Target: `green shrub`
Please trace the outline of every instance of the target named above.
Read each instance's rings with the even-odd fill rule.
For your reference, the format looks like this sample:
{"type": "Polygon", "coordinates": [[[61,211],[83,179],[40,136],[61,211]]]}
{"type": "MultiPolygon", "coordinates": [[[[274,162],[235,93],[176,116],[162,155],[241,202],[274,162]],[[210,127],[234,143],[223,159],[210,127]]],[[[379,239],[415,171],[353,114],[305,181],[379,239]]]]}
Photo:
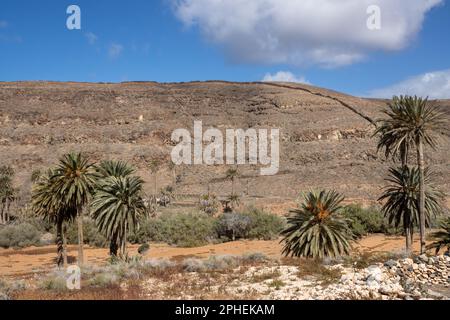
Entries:
{"type": "Polygon", "coordinates": [[[130,237],[130,240],[135,243],[158,242],[165,242],[169,244],[184,247],[191,247],[200,246],[209,243],[216,237],[215,230],[215,219],[202,213],[190,213],[186,214],[180,213],[166,214],[154,219],[148,219],[142,223],[139,231],[134,235],[130,237]]]}
{"type": "MultiPolygon", "coordinates": [[[[99,232],[94,220],[86,216],[83,220],[83,235],[84,243],[89,245],[93,247],[98,247],[103,248],[109,246],[109,243],[105,237],[99,232]]],[[[78,232],[76,223],[72,223],[67,226],[66,234],[67,242],[70,244],[78,244],[78,232]]]]}
{"type": "Polygon", "coordinates": [[[349,220],[349,226],[355,235],[355,236],[359,238],[368,234],[373,233],[388,233],[389,229],[388,223],[384,218],[380,210],[374,207],[367,208],[363,208],[359,205],[348,205],[343,208],[342,211],[343,216],[349,220]]]}
{"type": "Polygon", "coordinates": [[[64,274],[60,272],[58,272],[50,275],[41,280],[38,284],[38,288],[42,290],[58,291],[62,291],[67,290],[67,282],[66,278],[64,274]]]}
{"type": "Polygon", "coordinates": [[[116,285],[118,285],[120,280],[115,274],[111,273],[98,273],[100,274],[95,274],[92,278],[88,280],[88,285],[92,287],[101,287],[99,288],[110,287],[116,285]]]}
{"type": "Polygon", "coordinates": [[[251,207],[246,209],[243,213],[226,213],[219,217],[217,225],[217,232],[219,237],[225,236],[232,240],[240,238],[266,240],[272,240],[277,238],[285,225],[285,219],[281,217],[265,212],[256,208],[251,207]]]}
{"type": "Polygon", "coordinates": [[[249,239],[270,240],[277,239],[279,236],[281,231],[284,229],[286,222],[284,218],[270,213],[265,212],[256,208],[250,207],[243,214],[249,217],[251,221],[248,232],[247,236],[249,239]]]}
{"type": "Polygon", "coordinates": [[[37,228],[33,225],[29,223],[25,222],[25,223],[12,224],[6,226],[0,227],[0,247],[7,248],[21,248],[31,246],[40,246],[40,239],[43,233],[37,228]]]}
{"type": "Polygon", "coordinates": [[[12,295],[17,292],[22,291],[28,288],[28,286],[24,280],[14,280],[6,282],[8,281],[1,279],[0,280],[0,301],[6,300],[10,300],[12,299],[12,295]]]}
{"type": "Polygon", "coordinates": [[[217,222],[216,226],[216,230],[220,238],[221,237],[227,237],[228,239],[233,241],[239,238],[243,238],[247,236],[250,230],[250,227],[252,223],[252,219],[247,215],[239,213],[225,213],[220,216],[217,222]]]}

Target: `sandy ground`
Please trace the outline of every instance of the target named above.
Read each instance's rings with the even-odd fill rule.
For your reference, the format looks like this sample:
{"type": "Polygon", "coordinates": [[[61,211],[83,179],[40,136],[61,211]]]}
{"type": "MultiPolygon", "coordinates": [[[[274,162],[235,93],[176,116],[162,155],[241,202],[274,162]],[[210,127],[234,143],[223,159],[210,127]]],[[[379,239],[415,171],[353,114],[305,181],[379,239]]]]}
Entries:
{"type": "MultiPolygon", "coordinates": [[[[193,248],[183,248],[171,247],[165,244],[152,244],[150,250],[147,254],[146,258],[164,258],[177,260],[181,260],[190,257],[197,257],[204,258],[214,255],[242,255],[246,253],[251,253],[260,252],[271,258],[280,258],[282,245],[277,241],[238,241],[193,248]]],[[[55,265],[56,246],[46,246],[44,247],[32,247],[18,250],[10,249],[0,249],[0,277],[8,277],[23,276],[52,269],[55,265]]],[[[390,237],[380,234],[371,235],[361,240],[355,245],[355,249],[364,252],[392,252],[397,253],[402,251],[405,245],[405,241],[403,237],[390,237]]],[[[85,258],[89,264],[104,264],[108,258],[108,249],[102,249],[85,247],[85,258]]],[[[74,262],[77,255],[77,246],[69,246],[68,250],[69,258],[69,262],[74,262]]],[[[129,255],[136,255],[137,251],[138,245],[129,245],[129,255]]],[[[417,239],[413,247],[416,251],[420,248],[417,239]]]]}

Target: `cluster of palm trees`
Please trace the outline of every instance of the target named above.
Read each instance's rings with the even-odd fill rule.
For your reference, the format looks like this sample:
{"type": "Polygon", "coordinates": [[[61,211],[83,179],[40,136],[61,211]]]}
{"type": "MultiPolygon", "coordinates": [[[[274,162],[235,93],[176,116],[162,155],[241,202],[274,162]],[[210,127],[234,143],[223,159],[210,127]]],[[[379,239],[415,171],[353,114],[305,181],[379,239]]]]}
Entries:
{"type": "Polygon", "coordinates": [[[84,265],[83,241],[83,217],[85,212],[89,210],[99,229],[110,241],[110,251],[112,255],[126,259],[126,238],[128,233],[138,227],[140,218],[145,214],[146,210],[144,203],[142,190],[143,182],[139,177],[133,175],[135,170],[125,163],[118,161],[103,161],[98,166],[81,153],[70,153],[63,156],[56,167],[50,169],[38,177],[32,191],[32,201],[34,212],[52,222],[56,225],[56,241],[58,249],[57,265],[61,266],[67,264],[67,257],[64,230],[65,224],[77,221],[78,239],[78,265],[84,265]]]}
{"type": "MultiPolygon", "coordinates": [[[[67,260],[65,249],[64,225],[76,220],[78,225],[79,256],[78,262],[83,265],[83,214],[88,210],[96,222],[98,229],[110,240],[110,254],[123,259],[127,259],[126,244],[127,236],[139,226],[139,220],[146,214],[147,208],[142,192],[143,180],[134,175],[135,170],[126,163],[118,161],[104,161],[97,165],[81,154],[70,153],[62,157],[57,166],[36,177],[32,195],[34,211],[55,223],[57,232],[58,258],[58,265],[66,264],[67,260]]],[[[426,252],[425,233],[432,217],[442,211],[440,203],[442,194],[433,187],[431,170],[425,166],[425,147],[437,148],[438,142],[437,137],[447,123],[444,114],[429,104],[427,99],[416,97],[403,96],[394,98],[385,111],[385,119],[378,121],[375,135],[379,137],[378,151],[383,150],[387,158],[400,162],[400,166],[390,168],[386,180],[388,184],[379,200],[384,203],[382,210],[391,224],[404,227],[406,240],[406,249],[410,251],[413,240],[414,228],[419,226],[421,253],[426,252]]],[[[350,253],[353,235],[348,226],[348,221],[340,215],[343,196],[333,190],[307,193],[297,209],[292,210],[287,229],[282,232],[284,245],[283,254],[288,255],[317,258],[342,256],[350,253]]],[[[239,198],[235,192],[235,182],[239,175],[237,168],[230,168],[226,173],[226,178],[232,182],[231,194],[227,199],[225,209],[231,209],[239,204],[239,198]]],[[[155,200],[157,192],[157,173],[162,162],[155,160],[149,164],[154,177],[155,200]]],[[[175,167],[172,166],[174,182],[176,182],[175,167]]]]}
{"type": "MultiPolygon", "coordinates": [[[[414,227],[419,227],[420,237],[420,252],[424,253],[427,249],[425,241],[426,227],[430,225],[431,218],[442,212],[441,202],[443,195],[432,184],[432,175],[430,169],[425,166],[425,147],[437,148],[439,131],[446,129],[447,120],[444,114],[429,104],[427,99],[417,97],[403,96],[395,97],[384,112],[387,117],[382,120],[378,121],[375,135],[379,136],[378,151],[384,150],[386,158],[401,162],[400,167],[392,167],[386,180],[388,184],[378,201],[384,202],[382,209],[389,222],[396,226],[404,226],[407,252],[410,253],[413,240],[414,227]],[[410,158],[414,151],[416,155],[415,164],[410,158]]],[[[322,191],[306,194],[299,208],[291,211],[292,215],[288,220],[288,228],[282,232],[284,245],[283,254],[301,257],[322,258],[326,256],[334,257],[350,253],[350,242],[353,236],[346,221],[340,214],[340,204],[344,197],[333,191],[322,191]]],[[[448,242],[448,234],[437,234],[443,241],[435,243],[431,247],[440,248],[448,242]]]]}
{"type": "Polygon", "coordinates": [[[4,224],[8,223],[11,217],[10,213],[10,209],[11,205],[17,198],[18,190],[14,188],[13,183],[14,171],[12,167],[8,166],[2,166],[0,169],[0,224],[4,224]]]}
{"type": "Polygon", "coordinates": [[[443,195],[433,187],[431,171],[425,165],[425,147],[436,148],[438,144],[438,138],[440,131],[445,129],[447,118],[438,108],[430,105],[427,100],[416,96],[402,96],[394,98],[385,111],[386,119],[380,121],[375,134],[379,136],[378,150],[384,150],[386,157],[401,161],[401,166],[397,168],[391,168],[387,179],[389,183],[380,199],[384,201],[383,211],[390,221],[397,225],[403,224],[406,237],[406,250],[410,252],[413,238],[414,226],[419,226],[420,240],[420,252],[424,253],[426,249],[426,228],[429,224],[431,217],[441,212],[440,199],[443,195]],[[411,165],[410,156],[415,150],[416,162],[411,165]]]}

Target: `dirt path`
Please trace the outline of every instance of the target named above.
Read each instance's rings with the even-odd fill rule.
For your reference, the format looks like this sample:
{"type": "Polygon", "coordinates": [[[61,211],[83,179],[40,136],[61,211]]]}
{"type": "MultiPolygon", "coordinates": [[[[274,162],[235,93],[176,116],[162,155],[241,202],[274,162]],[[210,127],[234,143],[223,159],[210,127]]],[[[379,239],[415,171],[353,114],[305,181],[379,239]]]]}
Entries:
{"type": "MultiPolygon", "coordinates": [[[[271,258],[280,258],[282,245],[277,241],[238,241],[193,248],[181,248],[171,247],[165,244],[152,244],[149,252],[146,257],[149,258],[164,258],[177,260],[181,260],[190,257],[196,257],[205,258],[211,255],[241,255],[247,253],[251,253],[260,252],[271,258]]],[[[0,249],[0,277],[7,276],[23,276],[38,272],[44,272],[54,268],[55,264],[56,249],[54,245],[44,247],[32,247],[18,250],[8,249],[0,249]]],[[[401,237],[388,237],[384,235],[371,235],[361,240],[355,247],[358,251],[367,252],[401,252],[404,248],[404,239],[401,237]]],[[[108,258],[108,249],[88,248],[85,249],[85,253],[88,263],[93,264],[104,264],[108,258]]],[[[68,250],[69,258],[69,262],[75,262],[77,251],[77,246],[69,246],[68,250]]],[[[136,245],[129,246],[130,255],[136,255],[138,246],[136,245]]],[[[416,241],[414,248],[418,250],[418,241],[416,241]]]]}

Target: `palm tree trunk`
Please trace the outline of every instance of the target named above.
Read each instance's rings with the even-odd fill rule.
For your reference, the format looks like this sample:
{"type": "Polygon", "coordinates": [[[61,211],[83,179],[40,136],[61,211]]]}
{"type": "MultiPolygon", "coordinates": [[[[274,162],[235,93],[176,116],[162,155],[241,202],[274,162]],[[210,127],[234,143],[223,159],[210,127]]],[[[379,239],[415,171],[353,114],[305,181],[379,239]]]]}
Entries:
{"type": "Polygon", "coordinates": [[[84,257],[83,246],[84,242],[83,229],[83,220],[82,209],[78,209],[77,211],[77,215],[78,235],[78,265],[81,266],[84,264],[84,257]]]}
{"type": "Polygon", "coordinates": [[[405,227],[405,231],[406,245],[406,252],[408,256],[411,254],[411,244],[412,246],[411,239],[411,228],[409,225],[405,227]]]}
{"type": "Polygon", "coordinates": [[[64,257],[63,232],[63,222],[61,218],[57,218],[56,227],[56,234],[57,254],[57,265],[60,269],[62,265],[63,267],[64,261],[64,257]]]}
{"type": "Polygon", "coordinates": [[[154,200],[156,205],[157,202],[157,175],[155,171],[154,176],[154,200]]]}
{"type": "MultiPolygon", "coordinates": [[[[412,250],[413,238],[414,226],[412,222],[412,218],[411,213],[410,211],[409,214],[410,216],[406,217],[405,215],[404,220],[405,235],[406,241],[406,252],[408,256],[411,255],[412,250]]],[[[403,146],[401,153],[401,158],[402,166],[403,170],[406,170],[408,165],[408,149],[403,146]]]]}
{"type": "Polygon", "coordinates": [[[67,250],[67,240],[65,235],[66,231],[66,227],[64,226],[62,231],[63,249],[63,262],[64,268],[67,268],[68,263],[67,250]]]}
{"type": "Polygon", "coordinates": [[[4,211],[3,206],[2,204],[0,212],[0,224],[4,224],[3,213],[3,209],[4,211]]]}
{"type": "Polygon", "coordinates": [[[115,233],[112,237],[110,244],[110,256],[113,257],[117,257],[118,249],[118,243],[117,234],[115,233]]]}
{"type": "Polygon", "coordinates": [[[5,222],[8,223],[10,219],[10,215],[9,214],[11,202],[8,200],[7,199],[6,205],[5,218],[5,222]]]}
{"type": "Polygon", "coordinates": [[[127,258],[127,250],[126,246],[127,242],[127,229],[125,226],[124,230],[124,234],[121,245],[121,253],[122,259],[126,260],[127,258]]]}
{"type": "Polygon", "coordinates": [[[419,208],[420,232],[420,254],[424,254],[426,250],[426,241],[425,243],[426,236],[426,232],[425,209],[425,196],[424,173],[424,163],[423,144],[421,139],[419,139],[417,149],[418,162],[419,172],[419,205],[418,210],[419,208]]]}
{"type": "Polygon", "coordinates": [[[232,181],[232,195],[236,194],[235,193],[235,179],[233,176],[232,181]]]}

